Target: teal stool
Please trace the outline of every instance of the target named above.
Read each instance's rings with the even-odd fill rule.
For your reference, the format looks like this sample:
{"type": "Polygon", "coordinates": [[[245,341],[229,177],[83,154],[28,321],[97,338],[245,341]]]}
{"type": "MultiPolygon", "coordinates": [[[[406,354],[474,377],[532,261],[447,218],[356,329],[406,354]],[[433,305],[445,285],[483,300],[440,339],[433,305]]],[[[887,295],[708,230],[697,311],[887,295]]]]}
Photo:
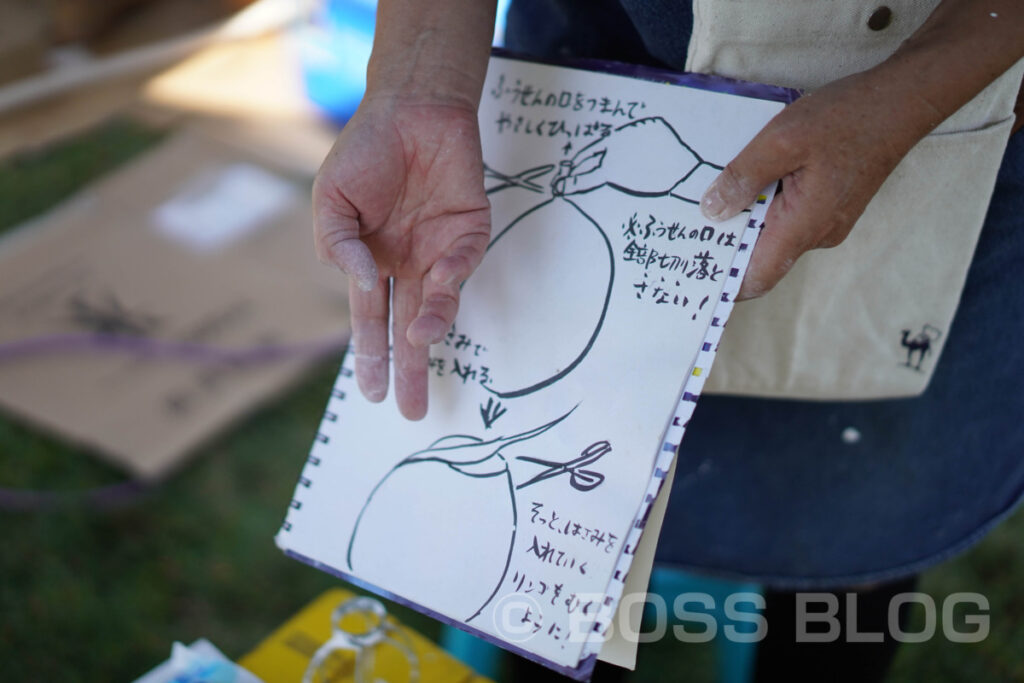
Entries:
{"type": "Polygon", "coordinates": [[[500,673],[501,661],[504,651],[496,646],[454,627],[445,625],[442,631],[440,644],[443,649],[476,671],[479,675],[496,680],[500,673]]]}
{"type": "MultiPolygon", "coordinates": [[[[728,618],[725,612],[725,604],[730,595],[742,592],[761,596],[761,588],[757,584],[741,583],[698,575],[670,568],[655,567],[652,573],[649,591],[662,597],[667,605],[669,614],[673,614],[673,603],[677,596],[686,593],[702,594],[705,599],[710,596],[714,606],[692,603],[686,606],[687,611],[705,613],[716,623],[717,627],[714,644],[719,683],[748,683],[752,681],[756,654],[756,642],[738,642],[725,636],[726,626],[732,626],[740,636],[753,640],[757,625],[747,620],[737,620],[728,618]]],[[[733,609],[744,614],[753,614],[757,612],[756,606],[748,600],[738,601],[733,609]]]]}
{"type": "MultiPolygon", "coordinates": [[[[737,593],[762,594],[757,584],[741,583],[701,576],[674,569],[655,567],[651,577],[649,592],[661,596],[667,606],[669,614],[673,614],[673,604],[677,596],[686,593],[696,593],[711,597],[712,607],[693,602],[686,606],[687,611],[699,611],[713,619],[718,626],[714,643],[719,683],[748,683],[752,680],[756,654],[756,642],[739,642],[724,636],[725,626],[733,626],[738,633],[753,636],[757,626],[749,621],[729,619],[725,613],[725,604],[730,595],[737,593]]],[[[454,627],[444,626],[441,637],[441,645],[445,650],[471,667],[482,676],[495,679],[500,675],[503,650],[454,627]]],[[[755,613],[754,606],[747,600],[736,605],[737,610],[747,614],[755,613]]]]}

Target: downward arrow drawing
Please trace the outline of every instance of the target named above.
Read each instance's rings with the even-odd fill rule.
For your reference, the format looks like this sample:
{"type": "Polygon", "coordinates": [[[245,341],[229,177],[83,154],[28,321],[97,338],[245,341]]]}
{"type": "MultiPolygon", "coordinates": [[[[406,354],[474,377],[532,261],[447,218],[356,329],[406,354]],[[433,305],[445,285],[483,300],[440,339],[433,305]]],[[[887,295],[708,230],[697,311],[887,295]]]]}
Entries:
{"type": "Polygon", "coordinates": [[[507,409],[502,407],[501,403],[495,401],[493,397],[490,397],[486,406],[480,405],[480,413],[486,429],[490,429],[497,420],[507,412],[507,409]]]}

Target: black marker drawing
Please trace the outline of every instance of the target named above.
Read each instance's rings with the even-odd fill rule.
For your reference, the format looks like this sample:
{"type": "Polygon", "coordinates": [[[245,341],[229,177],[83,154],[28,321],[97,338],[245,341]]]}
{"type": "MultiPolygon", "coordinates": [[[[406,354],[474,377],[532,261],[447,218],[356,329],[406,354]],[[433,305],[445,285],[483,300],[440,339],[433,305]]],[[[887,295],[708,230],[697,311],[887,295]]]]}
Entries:
{"type": "Polygon", "coordinates": [[[582,491],[589,491],[600,485],[604,480],[604,475],[598,472],[582,469],[583,466],[592,464],[612,450],[608,441],[599,441],[586,448],[579,457],[568,462],[562,463],[525,456],[518,456],[517,460],[545,466],[549,468],[515,488],[518,490],[547,479],[567,473],[570,475],[570,483],[573,488],[582,491]]]}
{"type": "MultiPolygon", "coordinates": [[[[668,196],[703,166],[720,171],[724,167],[706,161],[681,139],[673,127],[663,117],[648,117],[625,124],[579,150],[571,161],[561,161],[559,172],[552,182],[553,193],[557,196],[587,193],[608,186],[630,195],[644,197],[668,196]],[[645,173],[637,174],[634,169],[644,169],[645,173]]],[[[696,204],[700,199],[680,194],[672,194],[678,199],[696,204]]]]}
{"type": "Polygon", "coordinates": [[[492,317],[479,320],[474,333],[484,339],[515,340],[515,349],[503,358],[500,371],[492,367],[490,381],[482,386],[501,400],[529,395],[556,382],[576,368],[595,342],[605,319],[614,281],[615,259],[610,240],[602,228],[573,202],[560,198],[549,198],[526,210],[493,238],[485,256],[489,278],[466,281],[462,294],[462,306],[495,311],[492,317]],[[552,229],[569,235],[574,245],[573,253],[556,253],[536,248],[545,243],[544,233],[552,229]],[[541,334],[529,337],[519,334],[512,321],[532,319],[537,330],[563,329],[558,344],[553,344],[541,334]],[[542,264],[528,273],[523,272],[523,263],[542,264]],[[567,268],[579,273],[579,277],[564,278],[567,268]]]}
{"type": "Polygon", "coordinates": [[[941,332],[933,326],[926,324],[918,334],[910,339],[911,330],[907,329],[902,330],[901,345],[907,349],[907,357],[903,365],[921,372],[921,365],[924,359],[931,351],[932,343],[937,341],[941,336],[941,332]],[[912,365],[912,358],[914,353],[918,354],[916,365],[912,365]]]}
{"type": "MultiPolygon", "coordinates": [[[[463,288],[462,306],[473,307],[473,298],[488,302],[495,314],[474,331],[485,339],[516,339],[516,347],[482,387],[503,400],[529,395],[556,383],[580,365],[598,338],[607,314],[615,279],[615,254],[606,230],[571,197],[606,187],[637,197],[670,196],[692,204],[700,201],[678,189],[700,168],[705,167],[717,171],[723,168],[700,157],[663,117],[650,117],[626,123],[578,151],[572,160],[563,161],[549,184],[550,196],[522,212],[492,239],[485,257],[489,280],[469,280],[463,288]],[[523,338],[506,320],[534,319],[537,329],[562,329],[557,346],[540,337],[523,338]],[[537,246],[545,244],[544,232],[557,230],[574,245],[573,254],[552,254],[537,246]],[[568,281],[562,275],[567,268],[581,275],[568,281]],[[524,274],[523,263],[539,264],[536,269],[524,274]]],[[[510,175],[485,164],[485,177],[499,182],[487,188],[488,194],[514,187],[541,194],[540,180],[555,168],[553,164],[538,165],[510,175]]]]}
{"type": "Polygon", "coordinates": [[[480,414],[484,424],[485,429],[490,429],[498,419],[507,413],[507,408],[503,407],[500,401],[495,401],[493,397],[489,397],[486,406],[480,405],[480,414]]]}
{"type": "Polygon", "coordinates": [[[505,579],[514,549],[517,526],[516,488],[509,466],[509,458],[546,466],[545,472],[522,486],[534,484],[569,471],[571,484],[577,491],[590,491],[603,481],[603,474],[578,469],[611,451],[606,441],[587,448],[582,456],[564,465],[556,462],[510,455],[508,450],[543,435],[570,416],[576,408],[540,427],[514,435],[485,440],[465,434],[442,437],[425,449],[409,455],[391,469],[370,492],[357,517],[348,542],[346,561],[349,570],[368,576],[401,596],[410,577],[417,577],[419,568],[434,566],[464,555],[466,547],[476,550],[480,568],[472,573],[475,582],[466,582],[467,573],[451,572],[459,584],[448,594],[456,595],[467,622],[474,620],[493,599],[505,579]],[[423,491],[426,480],[433,483],[434,489],[423,491]]]}
{"type": "Polygon", "coordinates": [[[484,163],[484,176],[488,179],[498,179],[501,183],[486,188],[486,193],[489,194],[510,187],[518,187],[539,193],[544,192],[544,187],[533,181],[554,170],[554,163],[528,169],[514,176],[508,176],[489,167],[484,163]]]}

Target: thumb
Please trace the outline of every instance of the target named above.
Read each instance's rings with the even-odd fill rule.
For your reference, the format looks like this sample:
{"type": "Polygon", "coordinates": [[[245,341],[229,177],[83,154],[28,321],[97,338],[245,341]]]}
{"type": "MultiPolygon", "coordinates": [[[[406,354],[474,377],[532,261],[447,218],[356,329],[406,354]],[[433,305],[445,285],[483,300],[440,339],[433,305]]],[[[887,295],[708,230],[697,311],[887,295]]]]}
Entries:
{"type": "Polygon", "coordinates": [[[791,158],[781,149],[770,125],[757,135],[722,171],[706,190],[700,201],[701,212],[709,219],[719,221],[731,218],[750,206],[765,187],[795,169],[791,158]]]}
{"type": "Polygon", "coordinates": [[[378,271],[373,255],[365,243],[359,239],[359,222],[354,209],[346,201],[346,206],[325,208],[315,201],[314,220],[314,239],[317,255],[321,262],[334,265],[339,268],[352,279],[361,290],[370,291],[376,286],[378,279],[378,271]]]}

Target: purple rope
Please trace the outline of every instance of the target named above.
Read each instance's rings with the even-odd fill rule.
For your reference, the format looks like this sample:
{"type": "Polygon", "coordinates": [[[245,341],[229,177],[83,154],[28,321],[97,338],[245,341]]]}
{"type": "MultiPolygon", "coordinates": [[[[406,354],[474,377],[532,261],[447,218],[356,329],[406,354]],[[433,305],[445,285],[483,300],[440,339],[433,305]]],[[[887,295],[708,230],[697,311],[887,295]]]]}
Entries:
{"type": "Polygon", "coordinates": [[[17,489],[0,487],[0,509],[12,512],[50,512],[64,507],[75,506],[83,506],[101,510],[117,509],[136,503],[148,494],[150,487],[142,483],[134,481],[127,481],[78,491],[52,491],[17,489]]]}
{"type": "MultiPolygon", "coordinates": [[[[0,344],[0,363],[38,355],[89,352],[129,354],[152,359],[169,359],[211,364],[253,365],[294,358],[316,359],[330,355],[346,347],[348,343],[348,335],[313,342],[256,346],[248,348],[232,349],[187,342],[177,342],[122,335],[92,333],[41,336],[0,344]]],[[[78,491],[65,492],[18,489],[0,487],[0,509],[18,512],[51,511],[72,505],[82,505],[100,510],[113,509],[136,503],[148,493],[149,487],[135,480],[78,491]]]]}
{"type": "Polygon", "coordinates": [[[158,359],[162,358],[212,364],[258,364],[292,358],[318,358],[332,354],[348,345],[348,335],[315,342],[261,345],[248,348],[233,349],[188,342],[167,341],[135,336],[94,333],[79,333],[41,336],[0,344],[0,363],[31,356],[56,353],[89,352],[123,353],[158,359]]]}

